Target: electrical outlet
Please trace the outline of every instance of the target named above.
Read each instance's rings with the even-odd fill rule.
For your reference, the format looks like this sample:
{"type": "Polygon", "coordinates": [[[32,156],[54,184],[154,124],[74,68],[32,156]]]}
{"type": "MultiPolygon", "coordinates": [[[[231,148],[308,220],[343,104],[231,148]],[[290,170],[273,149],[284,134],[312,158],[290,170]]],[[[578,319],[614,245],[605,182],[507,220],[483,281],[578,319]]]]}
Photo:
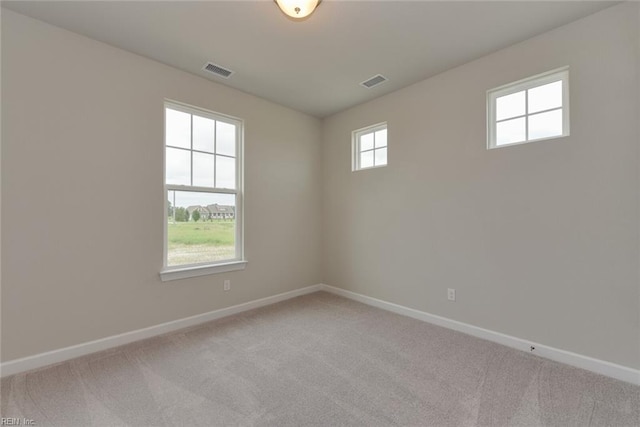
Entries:
{"type": "Polygon", "coordinates": [[[231,281],[227,279],[228,280],[224,280],[224,291],[230,291],[231,285],[231,281]]]}
{"type": "Polygon", "coordinates": [[[448,288],[447,293],[448,300],[453,301],[457,300],[456,299],[456,290],[451,288],[448,288]]]}

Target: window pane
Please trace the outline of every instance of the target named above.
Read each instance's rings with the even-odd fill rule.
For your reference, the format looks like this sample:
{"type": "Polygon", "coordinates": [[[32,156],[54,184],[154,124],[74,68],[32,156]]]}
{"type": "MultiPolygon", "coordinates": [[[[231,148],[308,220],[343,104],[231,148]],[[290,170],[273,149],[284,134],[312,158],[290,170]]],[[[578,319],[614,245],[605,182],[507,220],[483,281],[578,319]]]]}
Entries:
{"type": "Polygon", "coordinates": [[[193,186],[210,187],[214,187],[214,155],[205,154],[203,153],[193,152],[193,186]]]}
{"type": "Polygon", "coordinates": [[[236,155],[236,126],[221,121],[217,121],[216,126],[216,153],[219,154],[235,157],[236,155]]]}
{"type": "Polygon", "coordinates": [[[235,216],[236,196],[227,194],[178,191],[168,193],[170,205],[173,210],[173,216],[170,216],[167,226],[167,266],[194,264],[236,259],[235,236],[236,221],[235,216]]]}
{"type": "Polygon", "coordinates": [[[382,149],[378,149],[374,150],[375,156],[375,166],[379,166],[386,165],[387,163],[387,148],[380,148],[382,149]]]}
{"type": "Polygon", "coordinates": [[[166,124],[165,134],[166,138],[166,145],[185,148],[191,148],[191,115],[186,113],[166,108],[166,118],[165,116],[166,124]]]}
{"type": "Polygon", "coordinates": [[[521,116],[525,114],[525,91],[521,91],[510,95],[500,97],[496,99],[496,120],[502,120],[517,116],[521,116]]]}
{"type": "Polygon", "coordinates": [[[174,210],[175,202],[175,191],[168,191],[168,195],[167,208],[168,210],[167,217],[170,222],[175,221],[174,212],[175,214],[175,208],[174,210]]]}
{"type": "Polygon", "coordinates": [[[167,147],[166,150],[166,184],[185,185],[191,185],[191,166],[190,151],[186,150],[167,147]]]}
{"type": "Polygon", "coordinates": [[[207,118],[193,115],[193,149],[213,153],[214,151],[215,121],[207,118]]]}
{"type": "Polygon", "coordinates": [[[526,140],[525,131],[525,117],[496,123],[496,145],[501,145],[525,141],[526,140]]]}
{"type": "Polygon", "coordinates": [[[367,133],[369,134],[362,135],[360,138],[360,151],[370,150],[374,148],[374,146],[373,133],[367,133]]]}
{"type": "Polygon", "coordinates": [[[558,81],[552,83],[540,86],[529,90],[528,93],[528,114],[535,113],[535,112],[562,107],[562,81],[558,81]]]}
{"type": "Polygon", "coordinates": [[[529,116],[529,126],[528,131],[529,135],[529,139],[537,139],[562,135],[563,131],[562,116],[562,109],[552,111],[529,116]]]}
{"type": "Polygon", "coordinates": [[[360,153],[360,168],[365,168],[374,166],[374,152],[372,151],[368,151],[360,153]]]}
{"type": "Polygon", "coordinates": [[[375,132],[375,146],[376,148],[381,147],[386,147],[387,145],[387,129],[385,129],[375,132]]]}
{"type": "Polygon", "coordinates": [[[236,185],[235,180],[235,160],[236,159],[222,156],[216,156],[216,187],[219,188],[235,189],[236,185]]]}

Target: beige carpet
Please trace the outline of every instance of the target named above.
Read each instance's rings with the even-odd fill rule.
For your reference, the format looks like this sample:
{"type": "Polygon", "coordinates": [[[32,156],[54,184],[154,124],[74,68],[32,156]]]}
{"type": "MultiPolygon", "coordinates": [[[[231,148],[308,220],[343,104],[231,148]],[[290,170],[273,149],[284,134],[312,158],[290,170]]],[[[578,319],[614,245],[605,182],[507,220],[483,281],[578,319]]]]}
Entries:
{"type": "Polygon", "coordinates": [[[422,426],[590,426],[640,426],[640,388],[458,333],[321,292],[312,294],[196,327],[4,379],[2,383],[2,416],[34,419],[38,426],[214,426],[255,425],[286,426],[378,426],[399,425],[422,426]]]}

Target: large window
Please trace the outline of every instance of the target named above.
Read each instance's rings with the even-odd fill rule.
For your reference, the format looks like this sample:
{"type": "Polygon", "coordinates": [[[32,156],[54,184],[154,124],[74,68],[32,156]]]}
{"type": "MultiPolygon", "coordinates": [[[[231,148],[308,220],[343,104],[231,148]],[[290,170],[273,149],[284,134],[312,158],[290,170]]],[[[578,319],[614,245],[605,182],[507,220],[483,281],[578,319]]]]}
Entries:
{"type": "Polygon", "coordinates": [[[162,278],[166,280],[244,268],[242,245],[242,169],[241,154],[243,128],[240,120],[172,102],[165,102],[165,186],[166,206],[164,266],[162,278]]]}
{"type": "Polygon", "coordinates": [[[560,137],[569,135],[569,111],[568,68],[566,67],[503,86],[487,92],[488,114],[488,149],[505,146],[560,137]]]}
{"type": "Polygon", "coordinates": [[[382,123],[354,131],[352,135],[352,170],[354,171],[371,168],[385,166],[387,165],[387,123],[382,123]]]}

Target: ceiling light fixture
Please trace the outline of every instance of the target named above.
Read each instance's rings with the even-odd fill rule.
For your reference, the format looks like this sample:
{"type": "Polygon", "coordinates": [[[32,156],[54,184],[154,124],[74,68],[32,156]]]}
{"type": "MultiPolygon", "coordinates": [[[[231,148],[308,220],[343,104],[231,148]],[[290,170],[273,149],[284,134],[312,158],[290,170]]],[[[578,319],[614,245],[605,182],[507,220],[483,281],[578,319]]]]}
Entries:
{"type": "Polygon", "coordinates": [[[308,16],[314,11],[321,0],[274,0],[282,11],[287,15],[295,19],[300,19],[304,18],[308,16]]]}

